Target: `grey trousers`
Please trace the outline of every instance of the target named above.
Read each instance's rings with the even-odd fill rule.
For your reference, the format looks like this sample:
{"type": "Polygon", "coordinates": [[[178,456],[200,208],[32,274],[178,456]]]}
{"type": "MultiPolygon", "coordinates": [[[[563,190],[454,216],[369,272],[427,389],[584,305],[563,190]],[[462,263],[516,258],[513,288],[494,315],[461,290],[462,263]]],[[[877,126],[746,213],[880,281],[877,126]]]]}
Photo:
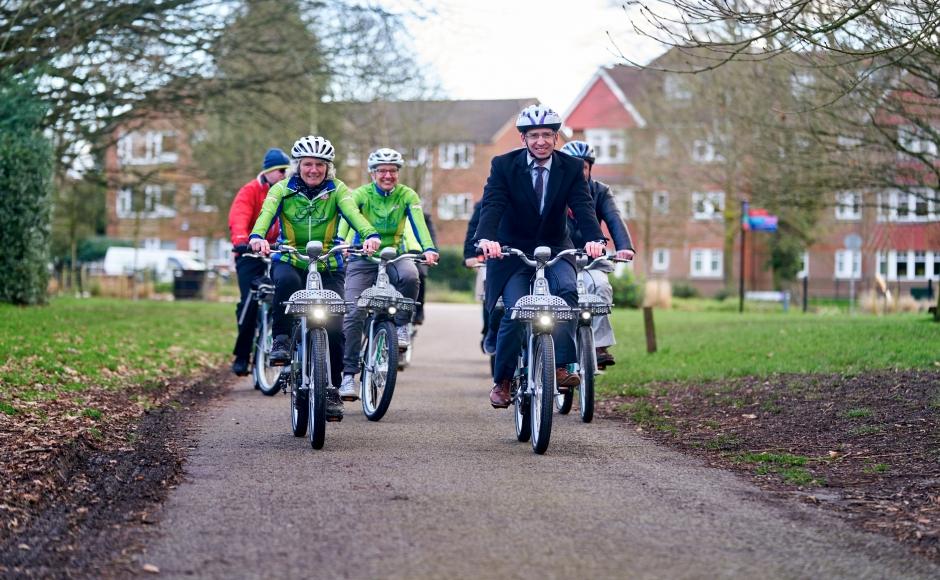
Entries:
{"type": "MultiPolygon", "coordinates": [[[[343,332],[345,339],[345,348],[343,362],[343,373],[354,374],[359,372],[359,356],[361,348],[364,322],[366,314],[365,310],[361,310],[354,305],[364,290],[372,286],[377,281],[378,265],[370,260],[356,259],[350,262],[346,269],[345,286],[345,300],[355,303],[346,313],[343,323],[343,332]]],[[[391,284],[406,298],[416,299],[418,293],[419,275],[415,263],[410,260],[403,260],[393,265],[390,265],[387,270],[391,284]]],[[[410,321],[411,312],[399,312],[395,318],[396,326],[404,326],[410,321]]]]}
{"type": "MultiPolygon", "coordinates": [[[[608,273],[595,269],[582,271],[580,275],[585,285],[587,292],[598,295],[608,304],[612,304],[613,296],[613,290],[608,278],[608,273]]],[[[616,342],[608,316],[596,316],[592,321],[592,328],[596,348],[612,346],[616,342]]]]}

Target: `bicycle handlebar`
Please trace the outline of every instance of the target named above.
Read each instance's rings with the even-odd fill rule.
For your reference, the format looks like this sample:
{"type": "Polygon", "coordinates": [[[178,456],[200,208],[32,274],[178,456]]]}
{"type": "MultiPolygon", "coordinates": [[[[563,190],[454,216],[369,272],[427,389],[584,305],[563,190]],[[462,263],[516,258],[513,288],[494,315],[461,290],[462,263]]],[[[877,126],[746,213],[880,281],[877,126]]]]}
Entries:
{"type": "MultiPolygon", "coordinates": [[[[423,254],[403,253],[393,258],[384,260],[388,264],[393,264],[404,259],[408,259],[412,260],[417,264],[425,264],[435,266],[438,264],[430,264],[423,254]]],[[[362,257],[370,260],[376,263],[383,261],[381,256],[376,257],[375,253],[371,254],[367,254],[360,246],[350,246],[348,252],[351,255],[362,257]]]]}

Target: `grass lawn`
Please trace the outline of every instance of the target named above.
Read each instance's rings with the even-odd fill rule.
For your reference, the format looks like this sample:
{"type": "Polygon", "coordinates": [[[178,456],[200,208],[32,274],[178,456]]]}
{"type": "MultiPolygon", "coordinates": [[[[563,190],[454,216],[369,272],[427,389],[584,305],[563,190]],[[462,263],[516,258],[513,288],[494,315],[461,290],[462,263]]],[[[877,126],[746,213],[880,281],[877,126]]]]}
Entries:
{"type": "Polygon", "coordinates": [[[91,385],[112,388],[134,385],[143,385],[171,377],[185,376],[228,361],[234,338],[234,304],[194,301],[173,302],[56,298],[48,306],[26,308],[0,304],[0,393],[0,409],[8,414],[16,412],[21,402],[57,397],[60,392],[83,390],[91,385]]]}
{"type": "Polygon", "coordinates": [[[616,394],[635,386],[664,381],[702,381],[744,376],[764,376],[775,373],[838,373],[853,374],[874,369],[924,369],[940,367],[940,326],[923,314],[898,314],[880,317],[866,315],[782,313],[695,312],[672,310],[653,310],[659,352],[647,355],[642,311],[617,309],[611,317],[618,343],[612,348],[619,364],[609,368],[599,382],[601,392],[616,394]]]}

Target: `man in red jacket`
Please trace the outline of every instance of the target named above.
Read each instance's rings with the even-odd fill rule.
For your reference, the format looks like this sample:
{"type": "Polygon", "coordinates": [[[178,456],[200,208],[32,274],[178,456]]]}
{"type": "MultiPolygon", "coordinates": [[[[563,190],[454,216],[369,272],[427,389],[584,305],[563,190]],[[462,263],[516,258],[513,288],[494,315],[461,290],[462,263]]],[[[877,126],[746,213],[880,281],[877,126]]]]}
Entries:
{"type": "MultiPolygon", "coordinates": [[[[265,154],[261,171],[255,179],[245,184],[237,193],[230,208],[228,220],[232,243],[241,298],[236,310],[236,320],[245,302],[249,300],[251,285],[254,280],[266,276],[266,263],[262,260],[249,257],[242,257],[242,253],[250,251],[247,246],[249,235],[261,210],[262,204],[271,185],[283,179],[290,164],[290,159],[281,149],[271,148],[265,154]]],[[[242,324],[238,328],[238,334],[233,352],[235,358],[231,370],[238,376],[246,376],[249,372],[249,361],[252,349],[257,317],[257,304],[250,302],[242,324]]],[[[266,238],[270,244],[277,240],[279,233],[279,223],[275,221],[267,233],[266,238]]]]}

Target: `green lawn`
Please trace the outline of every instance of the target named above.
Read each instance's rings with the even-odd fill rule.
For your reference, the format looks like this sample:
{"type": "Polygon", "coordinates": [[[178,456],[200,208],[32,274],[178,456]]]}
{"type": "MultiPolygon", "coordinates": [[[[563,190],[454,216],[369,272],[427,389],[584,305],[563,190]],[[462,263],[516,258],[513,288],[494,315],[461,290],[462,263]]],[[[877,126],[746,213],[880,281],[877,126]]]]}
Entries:
{"type": "Polygon", "coordinates": [[[617,309],[611,317],[618,343],[613,350],[619,364],[609,368],[598,384],[602,392],[616,393],[633,386],[662,381],[699,381],[750,375],[764,376],[774,373],[826,373],[837,372],[853,374],[872,369],[901,368],[934,368],[940,366],[940,326],[923,314],[899,314],[881,317],[866,315],[782,313],[695,312],[654,310],[658,352],[651,355],[646,353],[642,311],[617,309]]]}
{"type": "Polygon", "coordinates": [[[172,302],[57,298],[45,307],[26,308],[0,304],[0,399],[15,407],[13,399],[26,400],[55,397],[58,392],[80,390],[90,385],[114,387],[131,384],[144,384],[166,378],[185,375],[227,362],[234,340],[234,303],[172,302]]]}

